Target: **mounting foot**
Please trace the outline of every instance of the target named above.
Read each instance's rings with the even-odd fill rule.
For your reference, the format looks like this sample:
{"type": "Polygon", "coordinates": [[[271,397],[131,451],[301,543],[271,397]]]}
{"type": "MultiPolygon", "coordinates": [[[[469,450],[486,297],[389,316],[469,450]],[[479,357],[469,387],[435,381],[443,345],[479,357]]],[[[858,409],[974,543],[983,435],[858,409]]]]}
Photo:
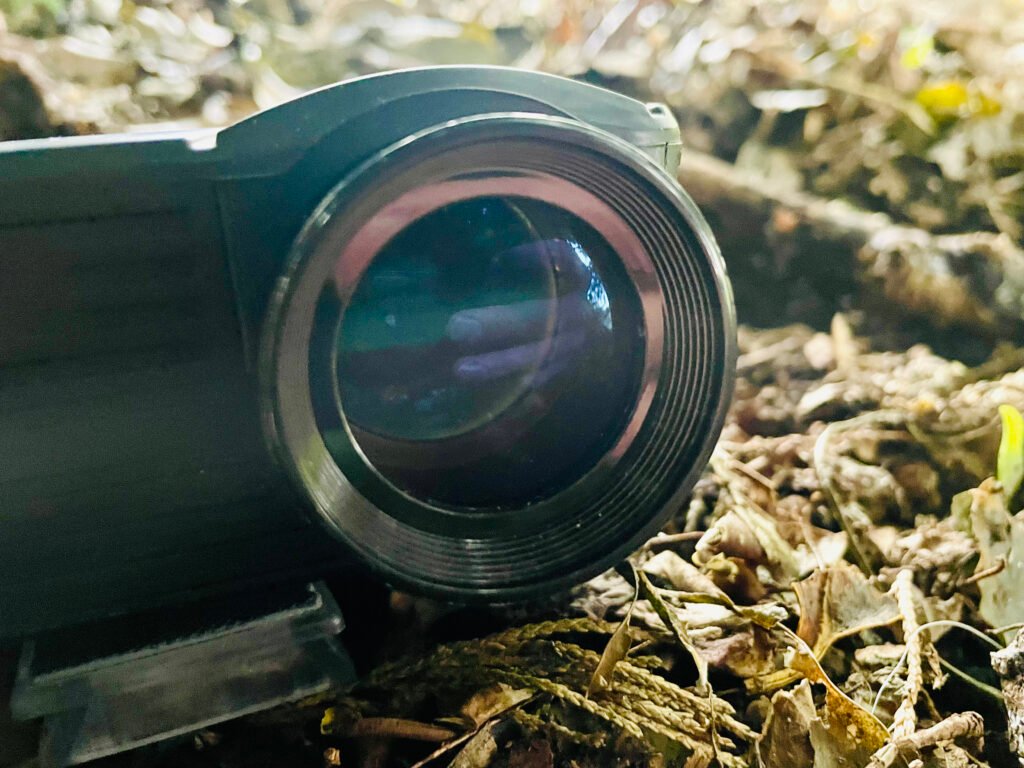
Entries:
{"type": "Polygon", "coordinates": [[[340,612],[325,585],[279,586],[237,595],[220,596],[169,609],[89,624],[39,637],[25,644],[10,705],[17,719],[44,718],[45,731],[39,755],[43,768],[61,768],[181,735],[223,721],[324,692],[355,680],[351,662],[335,637],[344,626],[340,612]]]}

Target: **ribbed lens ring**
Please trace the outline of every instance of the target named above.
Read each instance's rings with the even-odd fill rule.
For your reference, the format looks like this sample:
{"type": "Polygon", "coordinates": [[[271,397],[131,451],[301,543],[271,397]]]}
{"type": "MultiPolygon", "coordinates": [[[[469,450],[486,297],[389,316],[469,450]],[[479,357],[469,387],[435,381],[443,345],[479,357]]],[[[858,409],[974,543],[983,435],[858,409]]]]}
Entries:
{"type": "MultiPolygon", "coordinates": [[[[278,321],[289,318],[294,298],[303,292],[304,268],[317,259],[318,241],[361,193],[389,173],[409,173],[432,157],[480,174],[506,174],[561,179],[594,194],[628,223],[653,263],[662,300],[664,338],[662,368],[653,400],[634,444],[602,482],[535,506],[546,514],[527,519],[509,536],[509,523],[495,520],[493,536],[487,529],[470,536],[445,536],[446,528],[408,524],[371,505],[306,434],[301,441],[308,451],[299,458],[294,440],[289,444],[278,403],[280,375],[266,391],[272,428],[290,463],[322,514],[340,536],[395,581],[448,597],[509,597],[531,593],[550,585],[571,583],[593,573],[658,528],[675,499],[695,481],[712,447],[730,391],[733,356],[731,300],[718,253],[695,206],[638,151],[581,125],[547,118],[501,117],[446,127],[386,154],[339,187],[300,242],[295,261],[278,297],[278,321]]],[[[280,370],[279,358],[289,332],[273,330],[266,348],[270,368],[280,370]]]]}
{"type": "MultiPolygon", "coordinates": [[[[514,144],[505,148],[518,159],[516,167],[558,175],[588,189],[603,190],[605,196],[635,228],[659,270],[662,286],[666,293],[666,361],[658,403],[647,418],[655,424],[641,452],[630,466],[583,510],[584,527],[577,527],[581,519],[569,518],[549,527],[535,537],[477,542],[476,554],[494,565],[506,565],[525,581],[538,576],[529,566],[554,572],[571,564],[575,553],[609,540],[635,535],[637,522],[645,519],[637,510],[650,509],[654,490],[668,500],[678,488],[681,468],[690,469],[692,454],[681,449],[705,447],[699,431],[714,432],[710,422],[721,399],[726,376],[715,368],[727,366],[728,351],[721,341],[728,336],[723,324],[712,321],[724,314],[716,295],[713,275],[707,255],[665,208],[658,190],[628,182],[621,169],[611,168],[601,159],[574,157],[567,163],[565,150],[514,144]],[[596,508],[607,510],[600,518],[587,518],[587,512],[596,508]],[[723,383],[716,386],[709,384],[714,377],[723,383]],[[541,564],[541,551],[550,550],[541,564]]],[[[456,554],[457,545],[449,539],[436,539],[438,559],[456,554]]]]}

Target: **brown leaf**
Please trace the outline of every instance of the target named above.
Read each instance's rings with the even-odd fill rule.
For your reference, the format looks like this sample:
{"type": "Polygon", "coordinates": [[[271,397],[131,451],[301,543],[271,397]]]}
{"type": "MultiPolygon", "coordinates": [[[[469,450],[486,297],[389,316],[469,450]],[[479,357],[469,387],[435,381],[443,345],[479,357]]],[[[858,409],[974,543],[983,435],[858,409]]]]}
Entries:
{"type": "Polygon", "coordinates": [[[746,629],[710,639],[700,637],[696,638],[697,646],[712,668],[723,669],[740,678],[750,678],[775,672],[777,666],[775,660],[777,648],[769,632],[753,624],[746,629]]]}
{"type": "Polygon", "coordinates": [[[608,690],[611,686],[615,668],[620,661],[624,659],[629,650],[632,639],[629,626],[639,590],[639,586],[626,614],[626,615],[609,640],[604,649],[601,657],[588,686],[587,693],[588,698],[608,690]]]}
{"type": "Polygon", "coordinates": [[[529,689],[517,689],[503,683],[500,683],[476,692],[462,707],[461,714],[477,727],[481,726],[498,715],[514,707],[530,698],[534,693],[529,689]]]}
{"type": "Polygon", "coordinates": [[[735,511],[729,511],[720,517],[696,544],[695,561],[699,563],[708,562],[714,555],[722,554],[728,557],[736,557],[756,565],[766,561],[766,553],[754,532],[735,511]]]}
{"type": "Polygon", "coordinates": [[[535,739],[529,742],[515,742],[510,749],[508,756],[508,768],[551,768],[554,764],[554,754],[548,741],[541,739],[535,739]]]}
{"type": "Polygon", "coordinates": [[[832,768],[832,766],[863,765],[875,751],[885,744],[889,737],[887,730],[877,718],[846,695],[827,676],[807,647],[799,650],[790,667],[803,675],[807,680],[824,685],[826,689],[825,706],[818,711],[818,720],[811,723],[810,734],[816,768],[832,768]]]}
{"type": "Polygon", "coordinates": [[[981,597],[979,611],[983,618],[994,627],[1009,625],[1020,621],[1024,615],[1024,595],[1019,586],[1024,575],[1024,514],[1013,515],[1007,510],[1004,493],[997,482],[990,478],[977,488],[954,497],[954,505],[959,500],[960,509],[953,511],[964,520],[976,542],[980,556],[976,573],[996,568],[1001,562],[1006,566],[994,575],[979,582],[981,597]]]}
{"type": "Polygon", "coordinates": [[[464,746],[450,763],[450,768],[486,768],[498,752],[498,745],[494,737],[492,723],[480,729],[464,746]]]}
{"type": "Polygon", "coordinates": [[[791,766],[801,768],[812,766],[814,762],[814,752],[811,744],[810,729],[817,716],[809,683],[805,680],[791,690],[779,691],[771,698],[771,707],[761,735],[755,745],[760,764],[766,768],[777,766],[791,766]]]}
{"type": "Polygon", "coordinates": [[[753,568],[746,561],[739,558],[725,556],[721,554],[716,554],[703,565],[704,571],[717,587],[728,595],[732,600],[747,604],[756,603],[768,595],[768,590],[764,585],[753,568]]]}
{"type": "Polygon", "coordinates": [[[698,690],[703,691],[708,690],[708,662],[697,648],[685,625],[680,622],[673,612],[673,608],[666,604],[643,572],[639,572],[637,576],[638,590],[639,595],[650,602],[656,613],[678,642],[691,656],[697,668],[698,676],[698,690]]]}
{"type": "Polygon", "coordinates": [[[807,578],[792,585],[801,608],[797,633],[813,650],[816,658],[820,658],[838,640],[864,630],[888,625],[898,620],[900,615],[896,601],[870,584],[860,571],[847,562],[824,570],[817,571],[807,578]]]}
{"type": "Polygon", "coordinates": [[[711,579],[696,567],[674,552],[667,550],[654,556],[643,565],[642,569],[646,574],[657,577],[669,583],[674,589],[686,592],[714,594],[718,594],[722,592],[711,579]]]}

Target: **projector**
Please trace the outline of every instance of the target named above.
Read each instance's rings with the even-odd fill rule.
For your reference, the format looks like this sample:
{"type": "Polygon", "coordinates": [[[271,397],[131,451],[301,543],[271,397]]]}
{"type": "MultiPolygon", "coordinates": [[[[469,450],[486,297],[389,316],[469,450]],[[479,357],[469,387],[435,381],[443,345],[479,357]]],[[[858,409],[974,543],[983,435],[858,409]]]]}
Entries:
{"type": "MultiPolygon", "coordinates": [[[[710,457],[731,395],[735,350],[734,309],[722,259],[705,220],[675,179],[681,139],[671,113],[581,82],[515,69],[459,66],[390,72],[322,88],[221,130],[35,140],[0,144],[0,638],[41,638],[79,627],[79,637],[100,637],[124,618],[312,582],[354,562],[403,590],[451,602],[511,602],[566,589],[614,565],[658,530],[685,498],[710,457]]],[[[282,602],[300,604],[312,594],[301,590],[282,602]]],[[[163,642],[147,634],[140,648],[163,642]]]]}

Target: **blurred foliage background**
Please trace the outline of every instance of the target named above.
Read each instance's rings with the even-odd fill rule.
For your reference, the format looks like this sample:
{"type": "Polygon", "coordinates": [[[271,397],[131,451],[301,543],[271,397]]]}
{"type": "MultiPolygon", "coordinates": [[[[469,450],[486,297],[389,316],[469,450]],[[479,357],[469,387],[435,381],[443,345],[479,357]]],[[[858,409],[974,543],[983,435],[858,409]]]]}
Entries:
{"type": "Polygon", "coordinates": [[[651,0],[0,0],[0,138],[222,125],[313,88],[348,77],[397,67],[454,63],[516,65],[580,77],[673,106],[683,124],[685,143],[772,178],[776,185],[840,198],[933,232],[991,230],[1020,241],[1024,176],[1024,65],[1024,1],[990,0],[981,5],[913,0],[721,0],[694,2],[651,0]]]}

